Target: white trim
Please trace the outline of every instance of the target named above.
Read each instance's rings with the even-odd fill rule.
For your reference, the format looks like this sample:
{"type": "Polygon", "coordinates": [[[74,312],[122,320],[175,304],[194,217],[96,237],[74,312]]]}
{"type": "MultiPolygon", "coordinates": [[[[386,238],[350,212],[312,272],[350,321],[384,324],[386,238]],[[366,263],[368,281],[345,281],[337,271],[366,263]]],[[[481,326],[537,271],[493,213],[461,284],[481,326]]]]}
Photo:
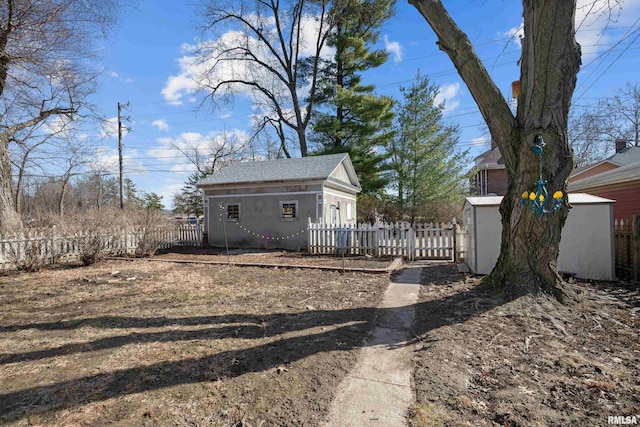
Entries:
{"type": "Polygon", "coordinates": [[[268,193],[264,193],[242,194],[237,194],[215,195],[211,195],[205,197],[209,198],[225,198],[244,197],[248,197],[271,196],[280,196],[306,194],[322,194],[322,191],[306,191],[302,192],[290,192],[268,193]]]}
{"type": "Polygon", "coordinates": [[[349,194],[340,193],[334,192],[330,190],[326,189],[324,189],[324,193],[332,195],[338,197],[342,197],[349,200],[356,201],[356,197],[349,194]]]}
{"type": "Polygon", "coordinates": [[[294,221],[298,221],[300,213],[299,212],[299,204],[298,200],[280,200],[279,203],[279,207],[280,211],[279,213],[281,222],[282,221],[289,222],[294,221]],[[284,216],[284,212],[283,205],[285,204],[291,204],[295,205],[295,213],[294,217],[289,217],[285,218],[284,216]]]}
{"type": "Polygon", "coordinates": [[[324,181],[337,180],[337,178],[332,178],[332,175],[337,171],[340,166],[343,166],[349,180],[349,184],[353,186],[357,191],[361,191],[361,185],[358,178],[354,167],[350,157],[348,153],[344,153],[343,157],[339,164],[334,168],[324,181]],[[344,163],[348,161],[348,165],[344,163]]]}
{"type": "Polygon", "coordinates": [[[228,222],[239,222],[241,219],[241,203],[239,202],[228,202],[224,204],[224,212],[225,214],[223,219],[228,222]],[[229,205],[237,205],[238,207],[238,218],[229,218],[229,216],[228,209],[229,205]]]}
{"type": "Polygon", "coordinates": [[[349,185],[342,182],[337,181],[337,180],[332,179],[330,180],[326,180],[323,184],[323,188],[326,188],[327,186],[334,187],[334,189],[341,190],[347,190],[348,192],[356,194],[361,191],[361,190],[353,186],[349,186],[349,185]]]}

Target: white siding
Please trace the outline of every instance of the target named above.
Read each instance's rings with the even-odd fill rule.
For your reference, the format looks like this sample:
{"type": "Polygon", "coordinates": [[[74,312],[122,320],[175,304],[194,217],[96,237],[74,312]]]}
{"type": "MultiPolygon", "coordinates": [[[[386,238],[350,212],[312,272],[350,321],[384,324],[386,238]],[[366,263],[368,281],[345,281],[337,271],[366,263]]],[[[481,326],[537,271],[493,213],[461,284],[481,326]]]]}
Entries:
{"type": "MultiPolygon", "coordinates": [[[[570,194],[570,201],[573,207],[570,211],[562,232],[558,262],[558,270],[573,274],[580,278],[596,280],[614,280],[613,235],[612,201],[600,198],[592,198],[588,195],[578,194],[570,194]]],[[[465,224],[468,234],[464,245],[469,248],[469,253],[465,255],[465,261],[472,272],[476,274],[489,274],[497,261],[500,249],[502,227],[498,206],[480,198],[468,198],[463,209],[465,222],[469,217],[471,223],[465,224]]]]}

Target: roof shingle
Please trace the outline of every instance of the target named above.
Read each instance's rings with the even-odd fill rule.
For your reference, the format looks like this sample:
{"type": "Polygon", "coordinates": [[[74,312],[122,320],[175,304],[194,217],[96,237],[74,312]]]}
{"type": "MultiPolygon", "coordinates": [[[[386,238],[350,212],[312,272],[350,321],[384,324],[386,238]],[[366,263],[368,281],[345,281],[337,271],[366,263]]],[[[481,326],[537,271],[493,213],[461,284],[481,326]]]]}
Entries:
{"type": "Polygon", "coordinates": [[[262,161],[240,162],[233,163],[225,167],[200,181],[197,186],[242,183],[287,181],[310,180],[323,180],[328,178],[331,174],[344,160],[349,158],[348,153],[305,157],[301,158],[290,158],[262,161]]]}
{"type": "Polygon", "coordinates": [[[607,159],[607,160],[613,163],[621,166],[625,166],[634,163],[640,163],[640,147],[633,146],[627,147],[607,159]]]}

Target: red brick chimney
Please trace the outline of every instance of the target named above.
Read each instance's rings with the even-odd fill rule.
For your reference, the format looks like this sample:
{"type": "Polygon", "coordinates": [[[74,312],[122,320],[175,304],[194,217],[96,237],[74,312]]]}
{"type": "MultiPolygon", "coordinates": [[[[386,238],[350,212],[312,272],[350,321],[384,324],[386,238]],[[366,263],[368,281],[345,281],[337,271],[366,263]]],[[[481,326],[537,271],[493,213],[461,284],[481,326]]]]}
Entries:
{"type": "Polygon", "coordinates": [[[621,151],[626,148],[627,144],[627,142],[625,139],[619,138],[615,140],[615,152],[617,153],[621,151]]]}

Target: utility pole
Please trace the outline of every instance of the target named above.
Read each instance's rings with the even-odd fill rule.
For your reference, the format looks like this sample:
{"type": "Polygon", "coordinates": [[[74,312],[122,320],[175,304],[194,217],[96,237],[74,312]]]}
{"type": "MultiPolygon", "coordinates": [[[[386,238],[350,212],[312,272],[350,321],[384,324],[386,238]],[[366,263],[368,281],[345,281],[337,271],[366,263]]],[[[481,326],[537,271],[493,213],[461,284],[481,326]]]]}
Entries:
{"type": "Polygon", "coordinates": [[[118,114],[118,140],[119,162],[119,189],[120,205],[120,209],[124,209],[124,194],[123,171],[123,153],[122,138],[123,134],[122,117],[121,112],[122,108],[128,108],[129,102],[123,106],[118,102],[117,106],[118,114]]]}

